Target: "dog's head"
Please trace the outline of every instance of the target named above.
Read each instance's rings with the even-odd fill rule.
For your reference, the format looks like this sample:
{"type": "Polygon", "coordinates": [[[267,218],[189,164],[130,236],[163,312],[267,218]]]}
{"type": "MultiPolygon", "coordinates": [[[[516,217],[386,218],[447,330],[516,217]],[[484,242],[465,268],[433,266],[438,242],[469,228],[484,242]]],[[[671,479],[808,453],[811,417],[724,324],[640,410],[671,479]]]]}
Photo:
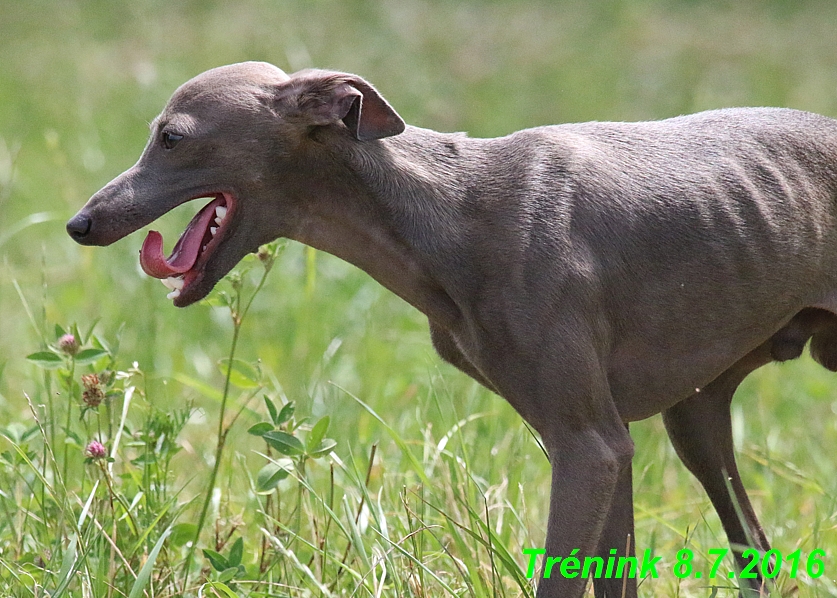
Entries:
{"type": "Polygon", "coordinates": [[[138,162],[97,192],[66,225],[71,238],[84,245],[108,245],[152,222],[180,204],[199,198],[212,198],[191,221],[168,258],[163,255],[161,234],[150,231],[139,254],[144,272],[166,282],[176,306],[184,307],[206,296],[216,283],[246,255],[265,243],[290,233],[300,217],[300,198],[316,190],[318,173],[328,168],[330,153],[321,140],[336,137],[348,143],[366,143],[404,131],[404,122],[370,84],[355,75],[317,70],[302,71],[290,76],[270,64],[249,62],[212,69],[190,80],[175,91],[162,113],[151,124],[151,136],[138,162]],[[319,135],[327,127],[331,136],[319,135]]]}

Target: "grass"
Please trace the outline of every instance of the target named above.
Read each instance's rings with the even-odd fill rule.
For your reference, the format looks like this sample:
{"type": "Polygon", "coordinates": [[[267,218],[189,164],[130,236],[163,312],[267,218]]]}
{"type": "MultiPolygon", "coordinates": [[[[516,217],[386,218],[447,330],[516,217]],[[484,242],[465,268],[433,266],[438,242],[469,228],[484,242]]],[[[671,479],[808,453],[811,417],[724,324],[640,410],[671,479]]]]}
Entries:
{"type": "MultiPolygon", "coordinates": [[[[439,361],[432,351],[423,318],[358,271],[335,259],[291,243],[284,246],[239,328],[229,310],[253,295],[265,268],[254,256],[207,301],[183,311],[172,308],[161,286],[138,271],[139,233],[107,249],[79,248],[63,233],[63,222],[97,189],[135,161],[146,139],[147,126],[176,86],[205,68],[245,59],[266,59],[290,71],[314,65],[357,72],[373,81],[409,123],[492,136],[534,125],[572,120],[656,118],[727,105],[784,105],[837,116],[837,6],[830,2],[624,0],[617,2],[362,1],[187,3],[38,1],[0,4],[0,411],[0,596],[175,596],[283,596],[529,596],[523,548],[543,545],[549,467],[532,435],[509,406],[439,361]],[[85,405],[83,376],[96,373],[105,399],[95,408],[85,405]],[[77,354],[62,353],[56,342],[70,332],[82,343],[77,354]],[[84,455],[93,439],[107,447],[104,460],[84,455]]],[[[825,549],[824,576],[814,579],[779,577],[776,596],[832,596],[837,575],[837,388],[834,377],[808,360],[764,368],[742,385],[732,410],[741,469],[766,531],[782,554],[825,549]]],[[[638,547],[662,556],[659,578],[642,582],[643,596],[734,596],[726,582],[714,593],[707,580],[679,579],[671,572],[679,550],[688,547],[705,572],[712,564],[708,550],[727,545],[705,494],[677,461],[657,416],[631,426],[637,448],[634,469],[638,547]]],[[[195,209],[186,205],[158,223],[167,239],[175,237],[195,209]]]]}

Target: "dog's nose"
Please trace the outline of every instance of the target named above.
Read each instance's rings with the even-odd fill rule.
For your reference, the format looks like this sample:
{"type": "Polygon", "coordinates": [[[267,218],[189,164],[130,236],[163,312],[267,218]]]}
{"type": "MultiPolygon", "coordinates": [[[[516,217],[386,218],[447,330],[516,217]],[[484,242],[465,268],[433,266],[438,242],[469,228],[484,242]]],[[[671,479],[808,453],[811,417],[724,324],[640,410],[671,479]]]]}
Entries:
{"type": "Polygon", "coordinates": [[[78,242],[83,241],[90,231],[92,223],[92,219],[87,215],[82,213],[78,213],[73,218],[69,220],[66,226],[66,230],[71,237],[78,242]]]}

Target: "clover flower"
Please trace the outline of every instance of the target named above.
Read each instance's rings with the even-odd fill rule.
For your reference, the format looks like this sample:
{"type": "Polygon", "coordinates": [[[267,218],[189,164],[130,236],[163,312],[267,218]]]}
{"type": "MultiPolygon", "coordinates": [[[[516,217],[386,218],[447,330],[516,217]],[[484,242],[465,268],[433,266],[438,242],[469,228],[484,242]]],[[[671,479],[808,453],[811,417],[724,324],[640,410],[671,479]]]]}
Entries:
{"type": "Polygon", "coordinates": [[[78,353],[80,346],[77,340],[73,334],[64,334],[57,342],[58,349],[63,353],[69,356],[73,356],[78,353]]]}
{"type": "Polygon", "coordinates": [[[105,446],[99,442],[94,440],[89,443],[85,450],[85,455],[92,460],[100,460],[106,458],[107,454],[105,446]]]}
{"type": "Polygon", "coordinates": [[[82,397],[84,402],[88,407],[95,408],[99,406],[104,399],[105,396],[98,374],[91,374],[83,375],[81,379],[84,389],[82,397]]]}

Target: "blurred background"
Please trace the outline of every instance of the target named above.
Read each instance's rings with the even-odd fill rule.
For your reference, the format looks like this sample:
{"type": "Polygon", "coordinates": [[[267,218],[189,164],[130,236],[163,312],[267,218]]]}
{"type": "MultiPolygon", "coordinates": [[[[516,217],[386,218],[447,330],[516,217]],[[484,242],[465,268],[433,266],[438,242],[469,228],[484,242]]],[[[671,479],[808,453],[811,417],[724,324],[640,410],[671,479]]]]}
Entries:
{"type": "MultiPolygon", "coordinates": [[[[40,373],[24,357],[43,347],[43,332],[74,323],[113,342],[120,336],[120,367],[136,362],[147,374],[149,395],[160,409],[193,401],[212,421],[214,407],[186,379],[221,385],[216,362],[228,352],[231,326],[226,310],[205,302],[181,311],[171,306],[161,285],[140,272],[137,255],[145,230],[104,249],[79,247],[64,233],[64,223],[99,188],[136,161],[146,142],[149,124],[178,85],[207,68],[245,60],[265,60],[291,72],[312,66],[358,73],[375,85],[409,124],[445,131],[465,131],[474,136],[500,136],[525,127],[573,121],[658,119],[712,108],[749,105],[787,106],[837,117],[837,3],[830,0],[584,0],[538,1],[368,0],[124,1],[0,0],[0,423],[31,420],[23,393],[43,402],[40,373]]],[[[524,447],[517,452],[536,539],[544,516],[548,466],[511,408],[437,360],[431,348],[424,318],[357,270],[337,260],[290,243],[271,275],[244,327],[239,357],[259,364],[273,385],[315,415],[331,414],[338,453],[367,452],[369,444],[386,437],[379,424],[330,381],[363,399],[405,436],[420,439],[429,427],[446,425],[470,413],[491,413],[465,430],[480,473],[490,480],[503,476],[504,463],[491,460],[503,431],[513,430],[524,447]]],[[[789,553],[799,542],[818,542],[828,534],[833,547],[837,488],[837,380],[805,358],[796,363],[764,369],[743,385],[733,415],[744,476],[771,537],[789,553]]],[[[714,516],[701,490],[676,461],[657,417],[632,427],[638,447],[635,468],[639,545],[670,542],[714,516]]],[[[199,206],[187,204],[154,225],[174,240],[199,206]]],[[[182,465],[202,455],[206,424],[196,417],[182,465]]],[[[714,522],[708,537],[718,546],[726,545],[714,522]]]]}

